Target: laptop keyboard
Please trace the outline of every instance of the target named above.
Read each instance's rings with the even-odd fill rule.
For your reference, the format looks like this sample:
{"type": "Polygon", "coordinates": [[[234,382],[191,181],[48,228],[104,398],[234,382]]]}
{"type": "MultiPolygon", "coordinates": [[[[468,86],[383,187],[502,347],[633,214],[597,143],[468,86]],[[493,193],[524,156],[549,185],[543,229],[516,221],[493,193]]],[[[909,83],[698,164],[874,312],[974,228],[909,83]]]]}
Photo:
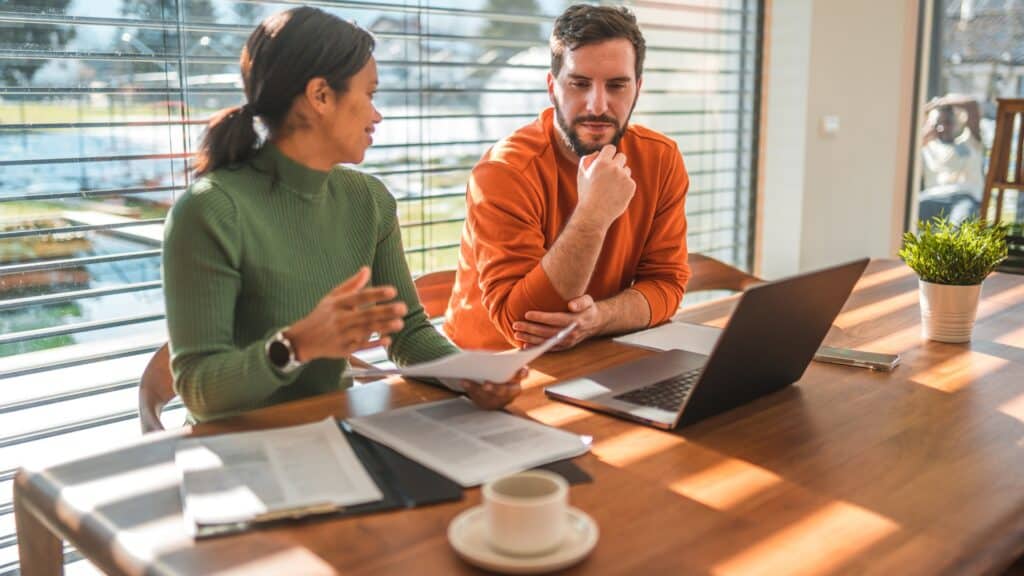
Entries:
{"type": "Polygon", "coordinates": [[[670,412],[677,411],[690,393],[701,372],[701,367],[662,381],[615,396],[614,398],[635,404],[663,409],[670,412]]]}

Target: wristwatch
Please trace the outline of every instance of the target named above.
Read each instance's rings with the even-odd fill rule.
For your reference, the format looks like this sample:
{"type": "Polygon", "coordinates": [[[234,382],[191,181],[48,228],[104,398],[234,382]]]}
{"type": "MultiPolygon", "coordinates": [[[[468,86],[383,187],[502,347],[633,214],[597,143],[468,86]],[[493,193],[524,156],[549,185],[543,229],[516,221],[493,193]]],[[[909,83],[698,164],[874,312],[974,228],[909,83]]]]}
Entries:
{"type": "Polygon", "coordinates": [[[270,363],[281,373],[287,374],[302,366],[304,363],[297,360],[294,347],[292,343],[284,334],[290,327],[286,327],[279,331],[266,343],[265,350],[270,363]]]}

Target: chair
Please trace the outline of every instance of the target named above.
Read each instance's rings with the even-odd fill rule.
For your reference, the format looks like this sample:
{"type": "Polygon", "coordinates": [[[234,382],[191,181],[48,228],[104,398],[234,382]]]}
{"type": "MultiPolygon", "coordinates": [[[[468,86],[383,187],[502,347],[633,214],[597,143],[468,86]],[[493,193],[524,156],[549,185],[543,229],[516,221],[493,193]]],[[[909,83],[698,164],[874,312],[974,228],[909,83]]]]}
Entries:
{"type": "Polygon", "coordinates": [[[995,127],[995,134],[990,154],[989,166],[981,203],[981,217],[987,220],[990,205],[995,189],[1000,191],[995,201],[995,211],[994,222],[998,224],[1002,218],[1003,200],[1007,189],[1017,190],[1019,194],[1024,192],[1024,99],[999,99],[995,127]],[[1015,160],[1011,167],[1011,156],[1015,151],[1015,160]]]}
{"type": "Polygon", "coordinates": [[[718,260],[710,257],[695,253],[690,253],[688,259],[691,270],[691,276],[686,288],[687,293],[711,290],[720,290],[743,291],[752,285],[763,282],[764,280],[718,260]]]}
{"type": "Polygon", "coordinates": [[[170,367],[169,346],[165,343],[154,354],[148,363],[141,377],[139,391],[139,409],[140,421],[143,434],[165,429],[159,417],[165,405],[174,398],[173,379],[170,367]]]}
{"type": "MultiPolygon", "coordinates": [[[[139,409],[140,421],[143,434],[165,429],[159,417],[165,405],[175,397],[171,370],[168,343],[156,351],[148,363],[140,380],[139,395],[139,409]]],[[[428,318],[437,318],[445,313],[455,278],[455,270],[445,270],[426,274],[415,279],[415,286],[428,318]]],[[[368,368],[372,366],[353,355],[349,361],[354,367],[368,368]]]]}
{"type": "Polygon", "coordinates": [[[415,279],[415,285],[418,296],[429,320],[445,315],[456,277],[456,270],[442,270],[425,274],[415,279]]]}

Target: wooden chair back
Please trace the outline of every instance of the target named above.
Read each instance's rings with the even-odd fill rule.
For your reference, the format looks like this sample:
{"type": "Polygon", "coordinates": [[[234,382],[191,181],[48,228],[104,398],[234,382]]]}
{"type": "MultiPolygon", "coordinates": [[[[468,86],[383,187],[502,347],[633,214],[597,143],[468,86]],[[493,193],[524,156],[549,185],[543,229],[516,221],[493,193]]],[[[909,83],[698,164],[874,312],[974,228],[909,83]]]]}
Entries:
{"type": "Polygon", "coordinates": [[[691,276],[686,288],[686,292],[694,292],[710,290],[721,290],[742,291],[754,284],[761,283],[762,279],[716,259],[696,253],[690,253],[688,257],[691,270],[691,276]]]}
{"type": "Polygon", "coordinates": [[[415,279],[414,282],[418,296],[424,308],[427,317],[431,319],[443,316],[446,312],[456,277],[456,270],[441,270],[422,275],[415,279]]]}
{"type": "Polygon", "coordinates": [[[165,343],[153,355],[147,365],[140,380],[139,393],[139,409],[140,421],[143,434],[165,429],[159,417],[165,405],[175,397],[175,393],[173,389],[173,378],[170,367],[169,345],[165,343]]]}
{"type": "Polygon", "coordinates": [[[995,198],[995,213],[993,221],[999,224],[1002,214],[1005,191],[1012,189],[1024,194],[1024,99],[999,99],[995,128],[995,134],[990,154],[989,165],[981,205],[981,216],[988,220],[989,208],[996,190],[1000,191],[995,198]]]}

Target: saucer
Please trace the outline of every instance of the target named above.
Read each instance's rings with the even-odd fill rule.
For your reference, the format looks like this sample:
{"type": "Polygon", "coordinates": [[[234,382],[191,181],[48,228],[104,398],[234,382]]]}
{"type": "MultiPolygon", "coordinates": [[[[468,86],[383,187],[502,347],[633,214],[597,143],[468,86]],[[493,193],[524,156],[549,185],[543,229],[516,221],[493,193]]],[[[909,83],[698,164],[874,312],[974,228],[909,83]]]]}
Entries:
{"type": "Polygon", "coordinates": [[[567,531],[565,539],[560,546],[547,553],[530,556],[512,556],[501,553],[492,548],[486,540],[483,506],[476,506],[461,513],[449,524],[448,537],[450,543],[460,557],[471,564],[484,569],[509,574],[536,574],[553,571],[568,567],[580,561],[592,551],[597,542],[599,534],[597,525],[591,517],[584,512],[574,507],[568,507],[567,531]]]}

